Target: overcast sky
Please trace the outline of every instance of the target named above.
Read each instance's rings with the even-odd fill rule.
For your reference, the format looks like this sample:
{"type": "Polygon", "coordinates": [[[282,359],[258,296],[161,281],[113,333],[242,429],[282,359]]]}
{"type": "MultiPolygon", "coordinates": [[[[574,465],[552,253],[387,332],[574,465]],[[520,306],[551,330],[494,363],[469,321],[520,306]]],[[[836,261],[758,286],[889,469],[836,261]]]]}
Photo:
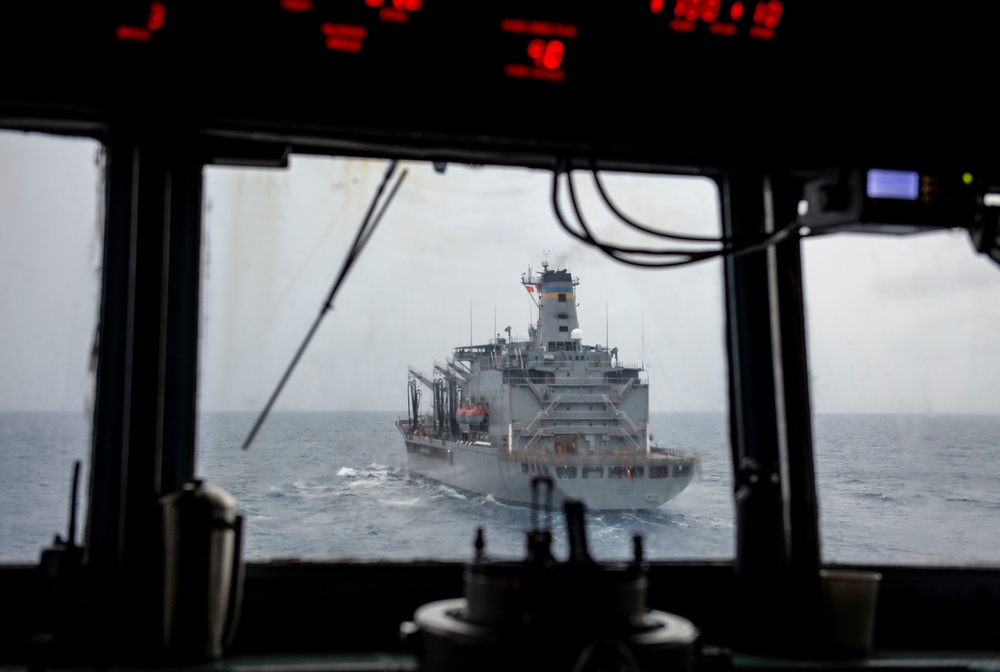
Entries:
{"type": "MultiPolygon", "coordinates": [[[[444,361],[456,345],[485,342],[509,325],[515,336],[524,336],[535,312],[519,276],[545,259],[578,277],[577,301],[585,342],[618,346],[622,360],[646,366],[654,411],[722,411],[727,406],[720,263],[657,271],[628,269],[570,238],[555,222],[549,198],[550,175],[539,171],[449,165],[442,176],[428,165],[407,163],[409,174],[276,405],[276,409],[405,411],[406,365],[431,373],[435,360],[444,361]]],[[[945,232],[914,237],[830,236],[804,242],[813,408],[820,412],[999,412],[1000,381],[1000,267],[972,250],[966,234],[945,232]]],[[[294,156],[288,170],[207,168],[200,402],[202,410],[260,410],[319,312],[386,164],[382,161],[294,156]]],[[[93,343],[100,267],[98,147],[92,142],[0,131],[0,409],[87,409],[92,398],[89,356],[93,343]]],[[[619,206],[641,221],[688,233],[717,234],[720,223],[715,184],[704,178],[607,175],[606,183],[619,206]]],[[[594,195],[589,177],[578,176],[586,213],[602,235],[620,242],[642,242],[614,220],[594,195]]]]}

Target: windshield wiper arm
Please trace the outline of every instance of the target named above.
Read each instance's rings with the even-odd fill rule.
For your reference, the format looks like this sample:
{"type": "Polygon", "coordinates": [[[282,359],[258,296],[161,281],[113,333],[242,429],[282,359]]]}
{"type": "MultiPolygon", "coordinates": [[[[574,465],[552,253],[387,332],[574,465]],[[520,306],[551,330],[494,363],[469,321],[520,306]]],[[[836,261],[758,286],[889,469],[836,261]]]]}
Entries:
{"type": "Polygon", "coordinates": [[[397,161],[393,160],[388,166],[377,191],[374,196],[337,277],[317,317],[243,444],[242,449],[247,450],[316,331],[323,317],[332,307],[334,298],[351,267],[360,255],[408,172],[405,168],[392,187],[378,211],[373,217],[378,202],[397,165],[397,161]]]}

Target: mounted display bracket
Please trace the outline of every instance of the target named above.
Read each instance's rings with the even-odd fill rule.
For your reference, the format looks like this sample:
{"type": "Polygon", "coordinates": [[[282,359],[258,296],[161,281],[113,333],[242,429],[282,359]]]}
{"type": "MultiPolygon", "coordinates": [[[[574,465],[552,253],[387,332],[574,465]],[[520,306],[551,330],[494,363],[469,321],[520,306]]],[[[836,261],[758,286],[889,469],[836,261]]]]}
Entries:
{"type": "Polygon", "coordinates": [[[975,248],[1000,264],[1000,176],[955,171],[938,173],[869,168],[830,172],[805,184],[803,198],[800,204],[798,223],[816,233],[851,232],[893,234],[909,234],[935,230],[960,228],[968,230],[975,248]]]}

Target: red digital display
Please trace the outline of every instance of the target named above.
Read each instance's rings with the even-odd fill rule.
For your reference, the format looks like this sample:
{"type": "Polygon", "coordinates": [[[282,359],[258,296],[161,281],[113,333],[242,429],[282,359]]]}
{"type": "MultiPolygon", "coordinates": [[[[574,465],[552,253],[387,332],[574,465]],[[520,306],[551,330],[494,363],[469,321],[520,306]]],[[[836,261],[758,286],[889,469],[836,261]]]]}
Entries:
{"type": "Polygon", "coordinates": [[[557,40],[546,41],[542,39],[534,39],[528,45],[527,53],[533,60],[536,67],[542,67],[551,70],[557,70],[561,65],[565,47],[561,41],[557,40]]]}
{"type": "MultiPolygon", "coordinates": [[[[692,33],[703,27],[709,34],[727,37],[736,35],[742,32],[754,39],[768,40],[773,38],[783,12],[783,3],[779,0],[759,0],[752,6],[751,25],[743,26],[741,22],[746,23],[747,12],[743,0],[674,0],[669,25],[670,29],[679,33],[692,33]]],[[[652,15],[666,14],[666,0],[650,0],[649,7],[652,15]]]]}
{"type": "Polygon", "coordinates": [[[751,37],[763,39],[769,39],[773,38],[775,29],[780,22],[783,9],[782,3],[778,0],[759,1],[756,6],[753,17],[754,24],[750,30],[751,37]]]}
{"type": "Polygon", "coordinates": [[[162,28],[166,19],[166,5],[162,2],[154,1],[149,3],[145,24],[141,26],[120,24],[116,27],[115,32],[117,39],[122,41],[149,42],[152,38],[154,33],[162,28]]]}
{"type": "Polygon", "coordinates": [[[565,79],[566,74],[562,67],[567,47],[566,41],[576,38],[579,33],[577,27],[571,24],[534,20],[508,18],[501,21],[500,29],[504,33],[531,38],[524,45],[525,63],[508,63],[504,68],[504,74],[511,78],[558,82],[565,79]]]}

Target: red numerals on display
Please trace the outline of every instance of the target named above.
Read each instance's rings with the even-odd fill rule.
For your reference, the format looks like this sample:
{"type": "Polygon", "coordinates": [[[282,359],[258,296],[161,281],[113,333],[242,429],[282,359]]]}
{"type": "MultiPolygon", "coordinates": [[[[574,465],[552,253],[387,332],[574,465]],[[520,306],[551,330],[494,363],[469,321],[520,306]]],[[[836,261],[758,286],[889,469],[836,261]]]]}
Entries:
{"type": "Polygon", "coordinates": [[[500,26],[501,32],[528,38],[526,53],[530,63],[510,63],[505,66],[504,72],[507,77],[518,79],[528,79],[553,82],[563,81],[566,75],[562,68],[567,42],[576,38],[579,32],[575,25],[541,20],[508,18],[502,20],[500,26]]]}
{"type": "Polygon", "coordinates": [[[126,41],[147,42],[151,40],[153,33],[161,29],[165,23],[166,13],[166,7],[163,2],[155,1],[149,3],[149,6],[145,25],[141,26],[136,26],[120,24],[116,28],[116,36],[118,40],[126,41]]]}
{"type": "Polygon", "coordinates": [[[674,16],[689,21],[694,21],[701,20],[708,23],[715,21],[718,17],[721,4],[721,0],[677,0],[674,10],[674,16]]]}
{"type": "Polygon", "coordinates": [[[774,35],[774,31],[780,22],[783,10],[783,4],[778,0],[759,1],[756,6],[753,16],[754,25],[751,29],[750,36],[765,39],[771,39],[774,35]]]}
{"type": "Polygon", "coordinates": [[[557,40],[546,41],[542,39],[534,39],[528,45],[527,52],[529,57],[534,61],[536,67],[540,67],[552,70],[556,70],[561,66],[565,47],[561,41],[557,40]]]}
{"type": "Polygon", "coordinates": [[[775,28],[779,24],[783,8],[782,3],[777,0],[769,0],[771,1],[758,3],[754,12],[754,23],[769,28],[775,28]]]}
{"type": "MultiPolygon", "coordinates": [[[[674,0],[673,17],[670,22],[671,29],[677,32],[693,32],[699,24],[707,24],[709,33],[726,36],[735,35],[738,31],[737,22],[745,15],[746,9],[743,0],[736,0],[730,4],[722,0],[674,0]]],[[[759,0],[753,8],[752,20],[753,24],[748,31],[751,38],[766,39],[773,39],[775,29],[781,21],[783,6],[782,0],[759,0]]],[[[665,10],[666,0],[650,0],[649,7],[652,14],[659,14],[665,10]]]]}

